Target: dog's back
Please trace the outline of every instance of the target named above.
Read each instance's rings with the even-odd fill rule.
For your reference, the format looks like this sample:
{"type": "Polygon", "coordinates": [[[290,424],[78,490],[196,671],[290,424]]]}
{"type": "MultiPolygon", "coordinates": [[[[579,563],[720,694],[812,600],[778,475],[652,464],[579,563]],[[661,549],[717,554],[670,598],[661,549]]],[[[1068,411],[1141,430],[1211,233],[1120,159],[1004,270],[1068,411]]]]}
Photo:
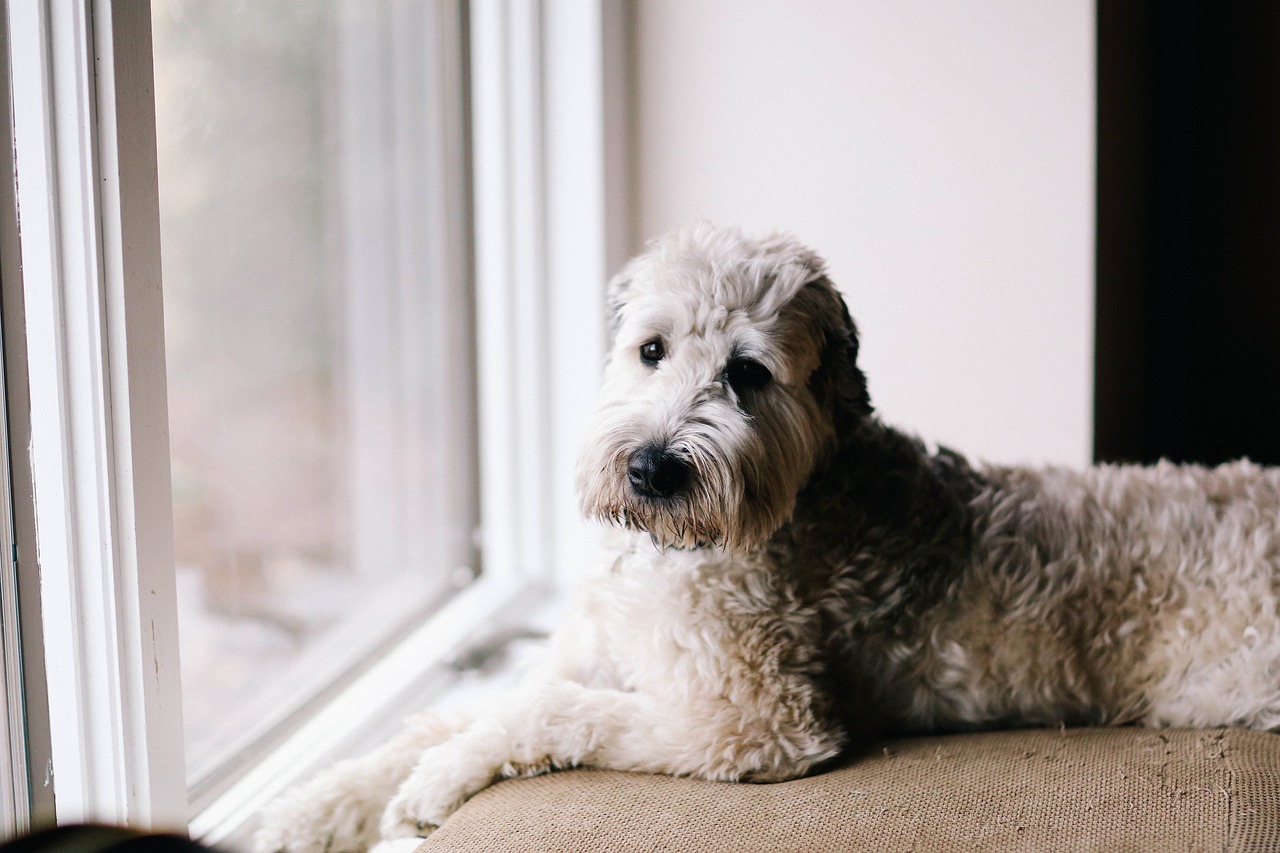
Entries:
{"type": "MultiPolygon", "coordinates": [[[[907,728],[960,728],[1012,723],[1138,723],[1175,726],[1237,725],[1275,729],[1280,721],[1280,471],[1240,462],[1213,468],[1161,464],[1153,467],[1101,466],[1083,470],[989,467],[976,472],[984,485],[966,502],[972,536],[941,587],[926,593],[934,599],[902,608],[914,618],[891,643],[882,627],[860,638],[859,660],[877,662],[871,678],[895,723],[907,728]]],[[[923,560],[903,572],[937,573],[923,560]]],[[[905,575],[901,582],[909,587],[929,588],[905,575]]]]}

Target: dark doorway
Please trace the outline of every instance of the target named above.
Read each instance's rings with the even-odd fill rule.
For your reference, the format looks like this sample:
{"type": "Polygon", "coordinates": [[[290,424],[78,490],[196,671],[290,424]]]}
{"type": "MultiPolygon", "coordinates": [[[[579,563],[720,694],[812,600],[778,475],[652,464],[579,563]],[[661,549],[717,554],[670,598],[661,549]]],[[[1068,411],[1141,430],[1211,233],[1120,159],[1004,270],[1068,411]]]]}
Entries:
{"type": "Polygon", "coordinates": [[[1280,2],[1098,2],[1098,135],[1097,314],[1095,458],[1101,461],[1180,461],[1216,463],[1243,456],[1280,465],[1280,2]]]}

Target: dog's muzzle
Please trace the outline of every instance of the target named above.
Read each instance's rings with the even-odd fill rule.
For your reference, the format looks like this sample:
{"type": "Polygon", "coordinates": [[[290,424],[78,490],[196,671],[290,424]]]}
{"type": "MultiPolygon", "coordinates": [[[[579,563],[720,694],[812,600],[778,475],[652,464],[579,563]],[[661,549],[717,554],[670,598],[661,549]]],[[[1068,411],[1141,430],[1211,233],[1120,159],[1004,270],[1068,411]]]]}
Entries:
{"type": "Polygon", "coordinates": [[[687,462],[660,445],[647,445],[634,452],[628,460],[627,473],[628,481],[637,495],[647,498],[672,498],[686,488],[690,480],[690,467],[687,462]]]}

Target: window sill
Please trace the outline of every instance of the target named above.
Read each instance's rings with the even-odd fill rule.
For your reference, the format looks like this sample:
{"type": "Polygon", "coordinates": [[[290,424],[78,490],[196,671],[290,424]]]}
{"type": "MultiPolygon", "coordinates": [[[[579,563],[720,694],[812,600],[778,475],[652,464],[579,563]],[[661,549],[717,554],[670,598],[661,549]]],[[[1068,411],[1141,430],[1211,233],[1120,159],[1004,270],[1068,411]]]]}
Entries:
{"type": "Polygon", "coordinates": [[[206,844],[247,850],[257,812],[281,792],[337,759],[362,753],[386,740],[408,715],[431,708],[459,707],[474,704],[510,688],[545,649],[545,637],[564,601],[545,587],[514,579],[483,578],[461,592],[436,614],[357,678],[345,690],[268,754],[254,757],[253,768],[202,807],[190,823],[191,836],[206,844]]]}

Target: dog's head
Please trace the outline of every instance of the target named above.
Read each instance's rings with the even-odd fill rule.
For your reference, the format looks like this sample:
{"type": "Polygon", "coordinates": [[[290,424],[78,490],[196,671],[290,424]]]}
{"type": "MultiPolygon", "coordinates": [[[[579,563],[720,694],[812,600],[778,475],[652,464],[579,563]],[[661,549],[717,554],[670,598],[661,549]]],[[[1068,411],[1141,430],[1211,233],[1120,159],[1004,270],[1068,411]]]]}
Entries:
{"type": "Polygon", "coordinates": [[[612,347],[600,400],[578,468],[578,485],[585,514],[631,530],[649,532],[660,547],[745,549],[766,540],[791,516],[799,492],[840,435],[870,413],[864,378],[856,366],[857,334],[842,299],[826,276],[818,255],[784,235],[752,240],[735,231],[704,226],[677,232],[652,244],[611,282],[609,294],[612,347]]]}

